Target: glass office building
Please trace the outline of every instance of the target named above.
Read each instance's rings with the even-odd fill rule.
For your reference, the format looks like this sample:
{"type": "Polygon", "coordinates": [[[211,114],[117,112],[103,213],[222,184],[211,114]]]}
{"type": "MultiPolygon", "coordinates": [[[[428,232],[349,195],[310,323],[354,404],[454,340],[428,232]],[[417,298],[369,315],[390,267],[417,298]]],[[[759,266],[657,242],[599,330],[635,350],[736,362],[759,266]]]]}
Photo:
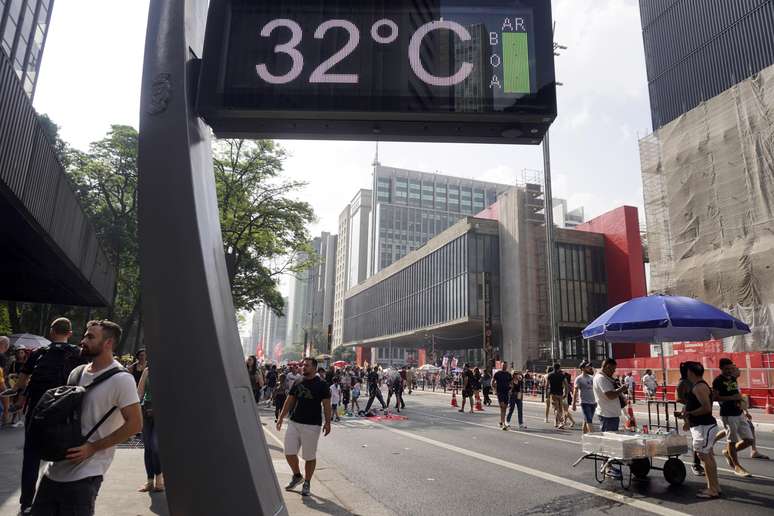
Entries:
{"type": "Polygon", "coordinates": [[[464,217],[477,214],[496,202],[498,194],[508,190],[509,186],[443,175],[386,167],[377,164],[374,168],[374,177],[372,223],[369,247],[370,274],[374,274],[420,247],[464,217]]]}
{"type": "Polygon", "coordinates": [[[11,62],[14,71],[21,82],[25,92],[31,99],[34,95],[37,79],[51,15],[54,0],[0,0],[0,47],[11,62]]]}
{"type": "MultiPolygon", "coordinates": [[[[345,301],[343,343],[361,343],[393,337],[398,338],[429,329],[464,324],[483,317],[483,271],[490,274],[492,320],[500,320],[498,276],[500,272],[497,222],[470,218],[458,223],[466,231],[458,235],[452,229],[449,242],[440,235],[441,243],[431,242],[427,253],[417,253],[394,265],[398,270],[386,270],[355,288],[345,301]]],[[[474,328],[474,333],[480,332],[480,321],[474,328]]]]}

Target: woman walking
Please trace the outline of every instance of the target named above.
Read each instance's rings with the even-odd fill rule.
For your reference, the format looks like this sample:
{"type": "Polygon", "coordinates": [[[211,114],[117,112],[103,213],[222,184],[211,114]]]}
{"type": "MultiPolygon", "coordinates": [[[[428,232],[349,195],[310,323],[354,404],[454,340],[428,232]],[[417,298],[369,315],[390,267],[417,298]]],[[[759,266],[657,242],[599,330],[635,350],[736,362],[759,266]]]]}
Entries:
{"type": "Polygon", "coordinates": [[[144,459],[147,481],[138,491],[141,492],[161,492],[165,490],[164,478],[162,473],[159,453],[158,448],[158,439],[155,424],[150,381],[149,376],[149,367],[145,366],[141,375],[138,387],[138,394],[141,401],[141,406],[143,417],[143,423],[142,434],[144,446],[144,459]]]}
{"type": "Polygon", "coordinates": [[[250,380],[250,383],[252,387],[255,401],[259,403],[261,395],[260,388],[258,385],[259,380],[258,377],[259,371],[258,373],[257,361],[255,356],[252,355],[247,357],[246,362],[246,366],[250,380]]]}
{"type": "Polygon", "coordinates": [[[275,424],[277,421],[280,413],[287,397],[287,377],[284,373],[279,376],[279,380],[277,386],[272,395],[273,399],[272,399],[275,409],[275,424]]]}
{"type": "Polygon", "coordinates": [[[144,371],[147,366],[147,354],[145,349],[141,347],[136,353],[135,357],[136,361],[129,365],[127,369],[133,376],[135,380],[135,384],[138,385],[142,375],[144,371]]]}
{"type": "Polygon", "coordinates": [[[503,430],[508,430],[510,427],[510,423],[515,407],[517,410],[517,416],[519,427],[519,429],[525,429],[526,427],[523,423],[523,405],[524,383],[523,378],[520,372],[515,371],[512,376],[511,384],[509,394],[509,409],[506,419],[506,423],[503,427],[503,430]]]}

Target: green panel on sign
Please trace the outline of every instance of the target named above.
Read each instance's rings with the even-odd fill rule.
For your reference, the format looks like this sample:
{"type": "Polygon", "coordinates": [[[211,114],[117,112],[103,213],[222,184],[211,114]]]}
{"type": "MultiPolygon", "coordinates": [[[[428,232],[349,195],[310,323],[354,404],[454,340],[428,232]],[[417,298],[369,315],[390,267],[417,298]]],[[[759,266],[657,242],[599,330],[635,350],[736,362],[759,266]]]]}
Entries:
{"type": "Polygon", "coordinates": [[[520,93],[529,94],[531,91],[531,83],[529,61],[529,53],[528,34],[526,33],[506,32],[502,34],[503,51],[504,89],[505,93],[520,93]]]}

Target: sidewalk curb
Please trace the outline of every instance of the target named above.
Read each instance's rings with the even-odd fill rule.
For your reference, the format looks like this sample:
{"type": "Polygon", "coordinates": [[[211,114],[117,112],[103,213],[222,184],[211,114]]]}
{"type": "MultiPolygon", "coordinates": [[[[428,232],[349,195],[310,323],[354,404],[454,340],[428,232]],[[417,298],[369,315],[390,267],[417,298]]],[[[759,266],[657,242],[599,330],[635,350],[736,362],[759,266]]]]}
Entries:
{"type": "MultiPolygon", "coordinates": [[[[764,423],[752,421],[756,431],[770,432],[774,432],[774,423],[764,423]]],[[[450,396],[452,392],[448,391],[447,392],[439,391],[431,391],[415,389],[414,392],[417,392],[425,394],[432,394],[446,396],[450,396]]],[[[523,403],[527,403],[540,406],[544,406],[544,402],[529,400],[525,399],[523,403]]],[[[647,412],[644,412],[635,410],[634,414],[637,417],[647,418],[647,412]]],[[[753,410],[759,410],[758,408],[753,410]]]]}

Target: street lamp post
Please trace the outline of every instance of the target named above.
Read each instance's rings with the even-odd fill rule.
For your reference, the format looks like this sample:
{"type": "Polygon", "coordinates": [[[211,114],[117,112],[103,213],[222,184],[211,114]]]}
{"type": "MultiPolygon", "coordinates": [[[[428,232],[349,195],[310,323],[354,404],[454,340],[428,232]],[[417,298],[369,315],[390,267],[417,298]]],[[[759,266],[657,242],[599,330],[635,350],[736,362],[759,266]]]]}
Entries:
{"type": "Polygon", "coordinates": [[[543,149],[544,167],[544,188],[546,240],[546,255],[547,263],[546,267],[548,284],[549,317],[551,346],[550,350],[551,354],[551,360],[555,361],[558,355],[557,342],[556,291],[554,256],[554,237],[553,204],[551,180],[551,168],[550,151],[549,132],[547,131],[542,145],[543,149]]]}

